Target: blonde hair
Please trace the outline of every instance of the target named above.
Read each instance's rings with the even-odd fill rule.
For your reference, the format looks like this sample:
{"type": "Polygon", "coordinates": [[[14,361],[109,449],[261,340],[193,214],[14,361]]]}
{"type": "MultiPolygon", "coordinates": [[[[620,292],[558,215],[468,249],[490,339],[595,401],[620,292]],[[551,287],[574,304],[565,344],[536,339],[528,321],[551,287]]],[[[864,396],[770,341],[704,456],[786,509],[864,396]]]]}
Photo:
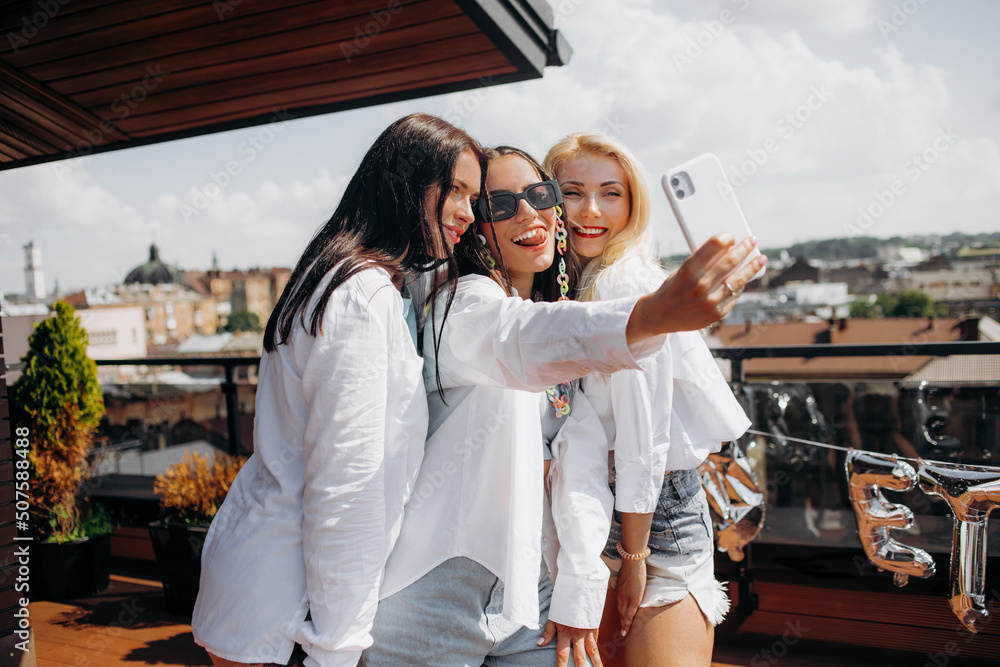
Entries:
{"type": "MultiPolygon", "coordinates": [[[[617,141],[599,134],[574,133],[559,141],[550,148],[544,160],[545,170],[557,178],[561,167],[569,160],[587,155],[612,159],[620,165],[628,178],[630,210],[629,218],[623,230],[610,240],[600,255],[589,260],[580,257],[580,264],[585,266],[578,283],[577,298],[584,301],[594,300],[598,284],[610,280],[612,284],[620,284],[625,277],[624,272],[624,260],[636,258],[649,268],[659,268],[659,263],[647,250],[653,246],[653,235],[650,223],[652,203],[646,173],[639,161],[630,151],[617,141]]],[[[569,252],[576,256],[571,242],[569,252]]]]}

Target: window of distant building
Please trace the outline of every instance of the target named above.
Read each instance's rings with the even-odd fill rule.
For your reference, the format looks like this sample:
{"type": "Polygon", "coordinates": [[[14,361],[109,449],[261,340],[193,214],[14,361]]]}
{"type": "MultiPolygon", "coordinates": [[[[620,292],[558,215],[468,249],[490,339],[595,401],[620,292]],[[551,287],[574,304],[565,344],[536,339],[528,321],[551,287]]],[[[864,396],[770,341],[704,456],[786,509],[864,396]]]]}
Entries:
{"type": "Polygon", "coordinates": [[[117,344],[117,331],[113,330],[108,330],[104,331],[96,331],[88,332],[89,340],[89,344],[93,346],[107,346],[117,344]]]}

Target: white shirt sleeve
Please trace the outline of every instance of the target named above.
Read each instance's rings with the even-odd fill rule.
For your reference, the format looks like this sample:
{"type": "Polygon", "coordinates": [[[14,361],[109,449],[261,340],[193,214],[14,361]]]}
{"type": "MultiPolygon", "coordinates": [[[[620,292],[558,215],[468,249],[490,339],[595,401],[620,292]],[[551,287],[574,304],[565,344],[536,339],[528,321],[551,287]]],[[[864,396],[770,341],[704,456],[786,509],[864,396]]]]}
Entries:
{"type": "MultiPolygon", "coordinates": [[[[312,632],[306,626],[308,665],[353,667],[372,641],[370,633],[376,609],[386,550],[386,494],[383,463],[388,383],[389,320],[403,317],[401,305],[388,285],[371,295],[359,293],[345,314],[339,312],[335,323],[329,307],[323,319],[322,329],[302,369],[302,390],[309,414],[303,437],[305,460],[305,482],[302,501],[302,539],[312,632]],[[353,325],[343,319],[354,316],[353,325]]],[[[288,517],[290,531],[298,517],[288,517]]]]}
{"type": "Polygon", "coordinates": [[[578,390],[573,398],[571,413],[552,443],[553,457],[548,479],[551,503],[551,513],[558,541],[558,554],[553,574],[554,586],[549,614],[549,620],[575,628],[596,628],[600,626],[610,572],[601,557],[610,529],[612,508],[614,500],[608,484],[608,443],[599,419],[584,394],[578,390]]]}
{"type": "MultiPolygon", "coordinates": [[[[625,334],[627,323],[638,296],[610,301],[583,303],[578,302],[536,303],[505,295],[501,288],[489,278],[467,275],[462,281],[471,281],[456,295],[442,332],[441,326],[447,294],[438,295],[434,316],[434,326],[441,339],[438,356],[434,354],[434,330],[429,324],[424,331],[425,358],[436,359],[443,387],[481,385],[540,392],[557,383],[574,379],[595,371],[610,373],[622,368],[638,368],[637,360],[663,345],[663,336],[653,337],[629,348],[625,334]]],[[[435,363],[426,365],[425,383],[431,392],[436,386],[435,363]]]]}

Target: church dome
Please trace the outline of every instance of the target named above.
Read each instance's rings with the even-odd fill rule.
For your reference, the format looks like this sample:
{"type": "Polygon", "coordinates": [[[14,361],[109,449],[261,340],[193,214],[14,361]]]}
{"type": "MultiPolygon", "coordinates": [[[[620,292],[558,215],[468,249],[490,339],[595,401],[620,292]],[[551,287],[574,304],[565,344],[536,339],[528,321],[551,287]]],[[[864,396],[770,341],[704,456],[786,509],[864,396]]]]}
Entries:
{"type": "Polygon", "coordinates": [[[153,243],[150,247],[150,253],[148,262],[133,269],[125,278],[124,284],[163,284],[168,283],[183,284],[182,271],[165,263],[160,260],[157,246],[153,243]]]}

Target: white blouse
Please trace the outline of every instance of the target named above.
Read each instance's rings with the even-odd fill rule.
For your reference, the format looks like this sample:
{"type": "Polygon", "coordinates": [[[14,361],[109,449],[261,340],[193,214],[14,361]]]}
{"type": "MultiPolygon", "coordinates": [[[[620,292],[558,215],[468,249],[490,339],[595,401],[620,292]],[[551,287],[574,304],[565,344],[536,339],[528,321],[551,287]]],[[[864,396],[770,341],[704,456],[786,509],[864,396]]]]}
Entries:
{"type": "MultiPolygon", "coordinates": [[[[375,267],[361,271],[332,292],[317,337],[312,337],[296,322],[287,343],[261,355],[254,429],[255,453],[241,470],[211,526],[203,551],[200,590],[192,621],[195,641],[220,657],[239,662],[287,662],[295,643],[303,644],[312,665],[353,667],[371,642],[371,632],[385,560],[400,530],[403,506],[417,477],[427,428],[427,411],[421,361],[407,328],[403,301],[386,271],[375,267]]],[[[329,274],[314,294],[306,312],[311,313],[329,274]]]]}
{"type": "Polygon", "coordinates": [[[536,303],[506,296],[498,284],[483,276],[465,276],[459,280],[458,290],[442,331],[441,326],[445,295],[439,297],[435,315],[440,337],[439,354],[435,354],[430,324],[424,330],[425,378],[430,415],[429,434],[419,476],[405,513],[399,538],[388,560],[380,596],[384,598],[398,592],[446,560],[461,556],[480,562],[505,583],[503,617],[529,627],[539,627],[538,585],[543,511],[543,462],[538,393],[550,386],[594,371],[611,372],[623,368],[637,368],[636,359],[660,348],[664,337],[655,337],[629,349],[625,336],[626,323],[637,298],[597,303],[536,303]],[[436,392],[435,359],[444,391],[444,400],[436,392]]]}
{"type": "MultiPolygon", "coordinates": [[[[599,418],[583,391],[576,391],[572,397],[570,414],[561,419],[562,424],[549,444],[552,456],[546,487],[550,502],[544,524],[544,557],[554,584],[548,619],[575,628],[599,628],[604,606],[610,572],[601,557],[610,529],[614,499],[607,481],[608,442],[599,418]]],[[[546,399],[546,416],[542,426],[550,426],[552,411],[546,399]]]]}
{"type": "MultiPolygon", "coordinates": [[[[603,424],[614,454],[615,509],[629,513],[651,513],[656,509],[665,471],[694,469],[711,453],[719,451],[722,443],[739,438],[752,424],[729,387],[699,331],[670,333],[664,346],[655,354],[639,361],[641,371],[625,370],[610,374],[596,372],[583,379],[582,386],[603,424]]],[[[645,293],[661,284],[665,276],[659,270],[647,266],[637,257],[632,257],[618,270],[616,283],[598,282],[596,299],[612,299],[645,293]]]]}

